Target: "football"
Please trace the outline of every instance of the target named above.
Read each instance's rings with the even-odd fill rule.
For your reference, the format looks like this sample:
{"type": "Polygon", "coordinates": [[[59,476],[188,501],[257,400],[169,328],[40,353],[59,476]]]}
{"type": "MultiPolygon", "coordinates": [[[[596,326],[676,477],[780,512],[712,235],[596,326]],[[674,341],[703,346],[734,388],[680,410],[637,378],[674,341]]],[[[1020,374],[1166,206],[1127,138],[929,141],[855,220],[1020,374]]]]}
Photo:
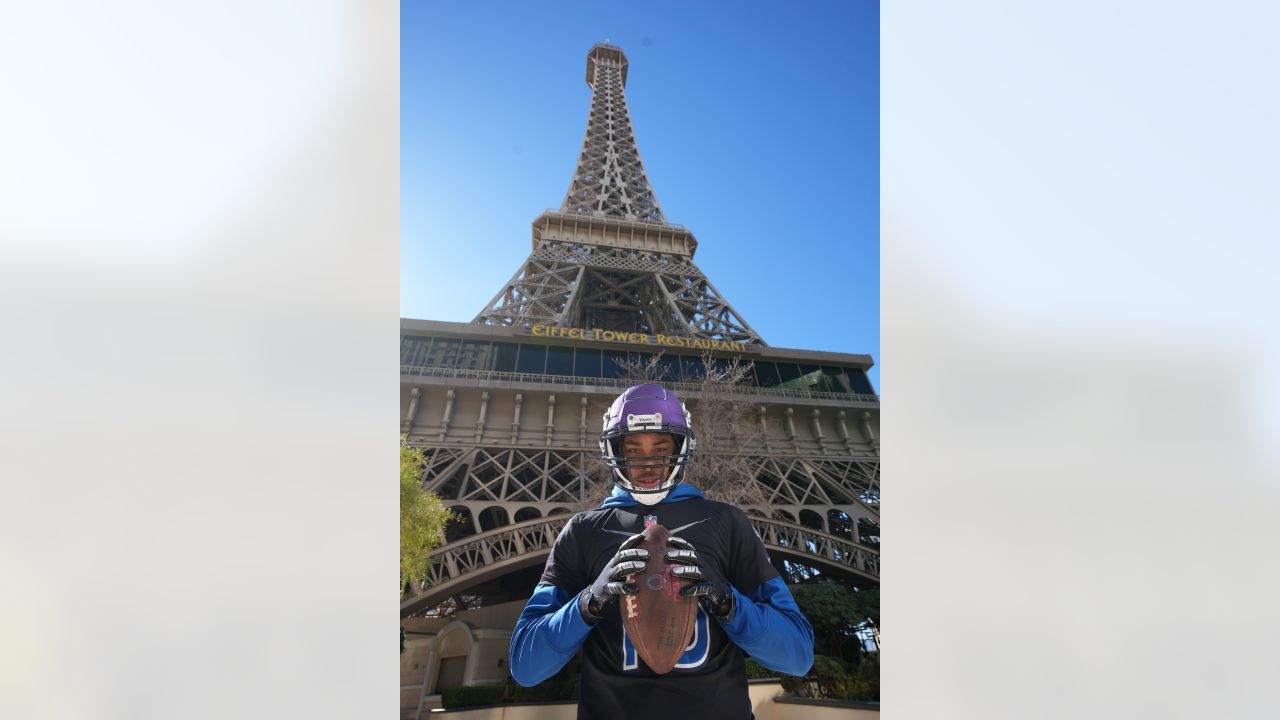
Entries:
{"type": "Polygon", "coordinates": [[[637,546],[648,551],[645,570],[627,577],[638,586],[637,594],[623,596],[620,608],[626,632],[640,657],[651,670],[660,675],[670,672],[688,645],[695,625],[698,605],[696,598],[681,596],[682,581],[670,572],[678,564],[667,559],[666,552],[674,548],[667,543],[671,533],[663,526],[655,524],[645,528],[642,542],[637,546]]]}

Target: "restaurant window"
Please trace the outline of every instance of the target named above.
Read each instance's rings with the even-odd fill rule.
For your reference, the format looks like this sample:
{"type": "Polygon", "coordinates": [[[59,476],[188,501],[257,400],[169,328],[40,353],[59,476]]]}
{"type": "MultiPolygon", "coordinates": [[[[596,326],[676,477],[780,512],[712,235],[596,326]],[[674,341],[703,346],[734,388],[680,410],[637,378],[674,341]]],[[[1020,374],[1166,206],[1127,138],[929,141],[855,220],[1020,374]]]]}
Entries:
{"type": "Polygon", "coordinates": [[[876,394],[866,374],[862,369],[856,368],[851,368],[847,370],[853,388],[853,392],[861,394],[873,395],[876,394]]]}
{"type": "Polygon", "coordinates": [[[632,352],[628,354],[629,361],[633,367],[641,369],[646,368],[653,359],[653,354],[645,352],[632,352]]]}
{"type": "Polygon", "coordinates": [[[822,370],[829,392],[842,393],[848,393],[852,392],[848,378],[845,373],[845,370],[837,367],[824,366],[822,370]]]}
{"type": "Polygon", "coordinates": [[[779,362],[776,365],[780,381],[780,385],[787,387],[792,387],[801,375],[799,367],[795,363],[779,362]]]}
{"type": "Polygon", "coordinates": [[[811,365],[799,365],[800,375],[797,381],[796,389],[812,391],[825,391],[825,385],[820,367],[811,365]]]}
{"type": "Polygon", "coordinates": [[[573,374],[573,349],[568,347],[554,346],[547,349],[546,374],[555,375],[569,376],[573,374]]]}
{"type": "MultiPolygon", "coordinates": [[[[731,365],[731,360],[723,358],[714,358],[712,362],[712,367],[714,371],[722,375],[728,371],[731,365]]],[[[751,380],[750,372],[747,373],[745,382],[749,384],[751,380]]],[[[747,364],[744,362],[740,361],[740,366],[747,364]]]]}
{"type": "Polygon", "coordinates": [[[578,348],[574,350],[574,369],[573,374],[578,377],[597,378],[601,376],[601,351],[597,349],[578,348]]]}
{"type": "Polygon", "coordinates": [[[679,382],[681,378],[680,369],[680,362],[678,358],[664,354],[657,360],[658,382],[679,382]]]}
{"type": "Polygon", "coordinates": [[[781,383],[778,376],[776,364],[772,362],[764,361],[756,361],[753,370],[755,377],[757,387],[774,387],[781,383]]]}
{"type": "Polygon", "coordinates": [[[492,369],[501,372],[514,372],[518,347],[515,343],[495,342],[494,347],[493,362],[492,369]]]}
{"type": "Polygon", "coordinates": [[[402,366],[418,366],[422,365],[430,345],[431,338],[418,336],[401,336],[401,351],[400,362],[402,366]]]}
{"type": "Polygon", "coordinates": [[[642,352],[628,352],[606,351],[604,362],[604,376],[614,378],[627,378],[637,372],[643,372],[648,365],[653,359],[653,354],[642,352]]]}
{"type": "Polygon", "coordinates": [[[699,382],[705,375],[705,367],[701,357],[689,356],[683,356],[680,358],[685,382],[699,382]]]}
{"type": "Polygon", "coordinates": [[[546,357],[546,346],[527,344],[521,344],[517,364],[517,372],[543,374],[545,369],[546,357]]]}
{"type": "Polygon", "coordinates": [[[434,338],[422,364],[429,367],[450,368],[457,367],[458,358],[462,343],[461,339],[445,338],[434,338]]]}
{"type": "Polygon", "coordinates": [[[627,361],[627,353],[616,351],[605,351],[604,356],[603,377],[616,379],[623,378],[627,375],[626,365],[627,361]]]}
{"type": "Polygon", "coordinates": [[[491,345],[490,341],[465,340],[458,354],[458,367],[473,370],[487,370],[489,366],[489,358],[491,350],[491,345]]]}

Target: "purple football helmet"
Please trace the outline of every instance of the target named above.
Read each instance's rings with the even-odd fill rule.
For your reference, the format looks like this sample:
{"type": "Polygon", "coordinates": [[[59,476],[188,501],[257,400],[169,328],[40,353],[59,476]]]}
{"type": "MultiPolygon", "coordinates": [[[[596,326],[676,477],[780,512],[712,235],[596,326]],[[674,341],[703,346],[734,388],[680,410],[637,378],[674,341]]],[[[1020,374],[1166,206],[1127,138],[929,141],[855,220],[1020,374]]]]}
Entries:
{"type": "Polygon", "coordinates": [[[604,461],[612,470],[613,482],[645,504],[656,504],[675,486],[684,480],[686,465],[694,455],[695,441],[689,412],[681,401],[672,393],[657,385],[641,384],[629,388],[616,398],[604,416],[600,445],[604,461]],[[673,455],[627,459],[623,453],[623,437],[636,433],[666,433],[672,435],[676,451],[673,455]],[[654,488],[644,488],[633,482],[629,470],[655,467],[671,470],[654,488]]]}

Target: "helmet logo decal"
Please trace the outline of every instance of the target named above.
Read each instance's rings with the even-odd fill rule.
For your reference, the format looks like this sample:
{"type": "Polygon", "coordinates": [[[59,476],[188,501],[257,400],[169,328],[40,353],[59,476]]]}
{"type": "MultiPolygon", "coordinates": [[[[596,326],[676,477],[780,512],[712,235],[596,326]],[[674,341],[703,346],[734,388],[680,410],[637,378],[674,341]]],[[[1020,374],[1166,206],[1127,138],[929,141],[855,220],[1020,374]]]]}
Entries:
{"type": "Polygon", "coordinates": [[[662,414],[659,412],[647,415],[627,414],[627,430],[633,432],[647,430],[662,431],[662,414]]]}

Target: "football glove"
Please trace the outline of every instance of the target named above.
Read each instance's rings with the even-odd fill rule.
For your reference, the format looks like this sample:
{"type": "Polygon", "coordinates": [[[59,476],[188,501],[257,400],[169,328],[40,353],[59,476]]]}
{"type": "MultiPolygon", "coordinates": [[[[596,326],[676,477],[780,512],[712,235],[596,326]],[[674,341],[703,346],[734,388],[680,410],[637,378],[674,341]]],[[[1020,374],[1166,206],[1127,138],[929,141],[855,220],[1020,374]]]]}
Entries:
{"type": "Polygon", "coordinates": [[[730,583],[722,577],[713,565],[702,561],[691,543],[681,538],[673,536],[668,541],[678,549],[667,551],[666,557],[670,560],[681,564],[672,569],[672,574],[680,578],[693,581],[681,590],[683,595],[697,597],[702,609],[710,616],[723,621],[731,618],[734,608],[734,596],[730,583]]]}
{"type": "Polygon", "coordinates": [[[579,608],[586,620],[593,622],[598,620],[605,609],[620,595],[632,595],[638,593],[638,585],[626,581],[626,576],[645,570],[648,550],[633,547],[643,541],[643,534],[636,534],[623,541],[614,557],[608,562],[592,585],[585,589],[579,596],[579,608]]]}

